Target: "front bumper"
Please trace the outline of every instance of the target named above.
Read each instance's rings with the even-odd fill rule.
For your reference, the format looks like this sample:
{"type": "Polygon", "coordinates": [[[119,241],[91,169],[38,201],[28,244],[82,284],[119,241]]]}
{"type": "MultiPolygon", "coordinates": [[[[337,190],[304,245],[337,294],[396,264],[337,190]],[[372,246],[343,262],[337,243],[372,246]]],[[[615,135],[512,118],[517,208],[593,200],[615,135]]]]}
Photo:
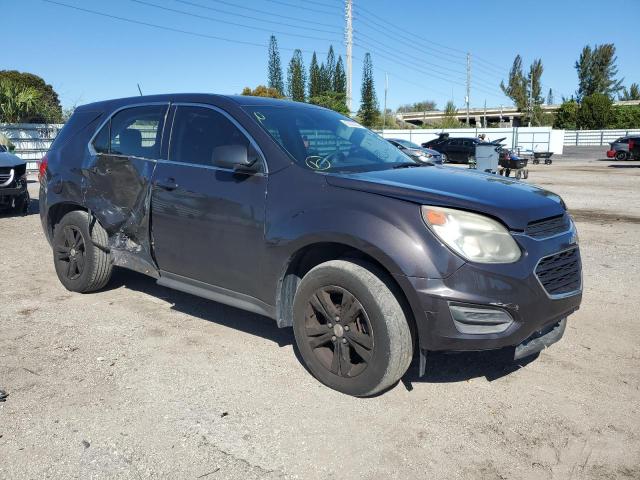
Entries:
{"type": "MultiPolygon", "coordinates": [[[[398,281],[408,295],[416,320],[420,348],[424,350],[441,351],[468,351],[487,350],[518,346],[542,336],[559,324],[564,325],[565,318],[579,308],[582,297],[582,281],[578,289],[566,295],[549,295],[534,272],[539,261],[546,256],[578,247],[575,243],[575,231],[554,238],[540,241],[527,237],[513,236],[523,247],[523,259],[513,264],[491,265],[465,264],[449,277],[441,279],[433,279],[396,276],[398,281]],[[488,309],[507,313],[513,320],[499,333],[480,333],[482,329],[460,328],[459,318],[455,320],[451,306],[467,306],[471,312],[475,309],[488,309]]],[[[540,345],[541,340],[531,345],[540,345]]]]}
{"type": "Polygon", "coordinates": [[[0,208],[4,208],[10,205],[14,202],[19,201],[26,199],[27,195],[27,186],[25,181],[24,183],[20,183],[17,187],[6,187],[0,188],[0,208]]]}

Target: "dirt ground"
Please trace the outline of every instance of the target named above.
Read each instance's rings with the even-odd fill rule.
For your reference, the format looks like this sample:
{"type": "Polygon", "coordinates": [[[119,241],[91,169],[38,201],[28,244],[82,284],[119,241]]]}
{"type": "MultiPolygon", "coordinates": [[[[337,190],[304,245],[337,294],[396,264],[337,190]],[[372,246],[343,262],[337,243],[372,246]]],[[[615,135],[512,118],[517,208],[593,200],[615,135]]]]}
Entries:
{"type": "MultiPolygon", "coordinates": [[[[265,318],[157,286],[150,278],[119,269],[105,291],[84,295],[66,292],[55,276],[49,247],[41,231],[36,202],[29,217],[0,217],[0,387],[10,395],[0,406],[0,478],[159,478],[450,479],[640,478],[640,305],[636,289],[640,283],[640,162],[618,162],[602,159],[604,149],[569,149],[550,166],[532,166],[529,180],[562,195],[577,220],[583,257],[585,290],[582,308],[570,317],[565,337],[534,360],[516,366],[499,353],[438,354],[430,356],[427,377],[419,380],[415,363],[401,383],[383,395],[368,399],[352,398],[327,389],[309,375],[296,357],[291,329],[280,330],[265,318]]],[[[29,185],[35,195],[37,183],[29,185]]]]}

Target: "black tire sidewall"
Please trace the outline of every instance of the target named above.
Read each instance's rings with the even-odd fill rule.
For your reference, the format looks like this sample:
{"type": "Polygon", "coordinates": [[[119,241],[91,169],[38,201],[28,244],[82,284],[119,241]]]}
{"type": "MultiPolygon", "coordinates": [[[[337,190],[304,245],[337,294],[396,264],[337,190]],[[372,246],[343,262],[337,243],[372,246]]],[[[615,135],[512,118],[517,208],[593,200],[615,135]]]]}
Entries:
{"type": "Polygon", "coordinates": [[[73,211],[64,216],[62,220],[55,226],[53,238],[54,260],[54,264],[56,272],[60,281],[68,290],[78,292],[86,291],[91,282],[95,265],[95,258],[94,249],[96,248],[93,244],[89,230],[89,222],[87,212],[81,211],[73,211]],[[65,226],[75,226],[80,232],[83,238],[85,249],[84,267],[80,276],[75,279],[69,279],[62,270],[65,264],[59,261],[55,250],[63,238],[65,226]]]}
{"type": "Polygon", "coordinates": [[[623,161],[627,159],[627,153],[622,151],[618,151],[615,156],[616,160],[621,161],[623,161]]]}
{"type": "Polygon", "coordinates": [[[350,395],[363,396],[376,389],[386,373],[390,351],[390,341],[389,333],[383,312],[375,296],[363,281],[350,271],[330,266],[326,266],[315,270],[312,275],[304,278],[296,294],[294,302],[294,333],[298,349],[310,372],[320,381],[331,388],[350,395]],[[374,353],[366,369],[356,377],[346,378],[335,375],[323,366],[307,342],[304,326],[305,312],[309,297],[320,288],[333,285],[341,287],[353,294],[363,306],[367,314],[373,332],[374,344],[374,353]]]}

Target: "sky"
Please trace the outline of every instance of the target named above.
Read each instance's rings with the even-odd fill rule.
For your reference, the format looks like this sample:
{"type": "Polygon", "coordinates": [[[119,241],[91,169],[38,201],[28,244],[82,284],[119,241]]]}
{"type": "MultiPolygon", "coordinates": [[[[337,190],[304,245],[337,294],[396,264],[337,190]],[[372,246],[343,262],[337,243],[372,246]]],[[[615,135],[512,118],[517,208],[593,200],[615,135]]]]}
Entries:
{"type": "MultiPolygon", "coordinates": [[[[105,99],[138,95],[138,83],[144,94],[187,92],[240,93],[243,87],[267,83],[267,46],[271,33],[278,38],[282,62],[285,69],[295,48],[301,48],[307,68],[314,50],[322,61],[330,45],[344,58],[344,0],[1,0],[3,48],[1,68],[36,73],[56,88],[64,108],[105,99]]],[[[436,102],[439,109],[452,99],[458,108],[464,107],[467,51],[471,54],[471,107],[510,105],[511,101],[500,92],[499,81],[505,79],[516,53],[522,56],[526,69],[534,58],[541,58],[544,66],[542,81],[546,92],[552,87],[556,103],[575,92],[577,80],[574,64],[585,44],[615,43],[617,49],[619,73],[627,85],[640,81],[640,37],[632,26],[624,28],[625,11],[636,17],[639,0],[541,0],[533,1],[495,0],[394,0],[353,0],[354,21],[353,75],[354,109],[359,105],[362,59],[367,51],[372,57],[376,89],[381,109],[384,104],[385,76],[388,80],[387,108],[428,99],[436,102]]]]}

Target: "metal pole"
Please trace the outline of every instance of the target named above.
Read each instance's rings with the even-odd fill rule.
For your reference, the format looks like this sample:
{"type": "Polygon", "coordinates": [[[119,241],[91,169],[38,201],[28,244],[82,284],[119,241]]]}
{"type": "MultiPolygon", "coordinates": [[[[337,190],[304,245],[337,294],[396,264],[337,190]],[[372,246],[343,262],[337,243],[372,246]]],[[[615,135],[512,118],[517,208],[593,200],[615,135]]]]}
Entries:
{"type": "Polygon", "coordinates": [[[471,71],[471,54],[467,52],[467,70],[466,91],[466,95],[465,99],[466,105],[466,123],[468,127],[470,124],[470,93],[471,71]]]}
{"type": "Polygon", "coordinates": [[[353,33],[353,9],[352,0],[346,0],[345,10],[346,16],[345,36],[346,50],[347,76],[346,94],[347,98],[347,105],[351,113],[353,111],[352,98],[352,55],[353,33]]]}

